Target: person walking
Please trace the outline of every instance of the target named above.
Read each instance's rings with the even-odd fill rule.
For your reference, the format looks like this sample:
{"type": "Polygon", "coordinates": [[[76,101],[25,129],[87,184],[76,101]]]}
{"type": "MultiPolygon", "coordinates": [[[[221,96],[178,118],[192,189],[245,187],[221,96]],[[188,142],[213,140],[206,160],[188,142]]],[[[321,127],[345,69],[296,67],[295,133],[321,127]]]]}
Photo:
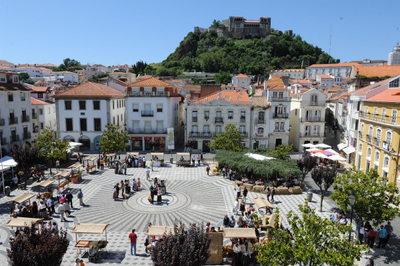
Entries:
{"type": "Polygon", "coordinates": [[[203,152],[200,153],[200,158],[203,163],[203,158],[204,160],[203,156],[203,152]]]}
{"type": "Polygon", "coordinates": [[[197,157],[198,162],[198,166],[200,166],[201,158],[199,154],[197,157]]]}
{"type": "Polygon", "coordinates": [[[391,222],[388,222],[386,226],[385,224],[385,228],[387,232],[386,243],[387,245],[388,243],[390,238],[393,232],[393,227],[391,226],[391,222]]]}
{"type": "Polygon", "coordinates": [[[387,231],[386,230],[382,224],[380,227],[380,229],[378,235],[378,248],[384,248],[386,244],[387,231]]]}
{"type": "Polygon", "coordinates": [[[240,211],[242,215],[243,216],[244,216],[245,208],[246,205],[244,200],[242,200],[240,204],[240,211]]]}
{"type": "Polygon", "coordinates": [[[83,194],[82,189],[80,189],[78,195],[79,200],[80,202],[80,206],[84,206],[83,199],[83,194]]]}
{"type": "Polygon", "coordinates": [[[66,198],[68,202],[69,206],[70,204],[71,209],[73,209],[73,204],[72,202],[73,196],[70,191],[69,189],[66,195],[66,198]]]}
{"type": "Polygon", "coordinates": [[[268,187],[266,192],[267,196],[267,200],[270,201],[270,197],[271,193],[270,188],[268,187]]]}
{"type": "Polygon", "coordinates": [[[121,195],[124,200],[125,197],[124,193],[125,189],[125,184],[123,180],[121,180],[120,185],[121,191],[121,195]]]}
{"type": "Polygon", "coordinates": [[[240,196],[241,192],[241,188],[239,184],[237,184],[237,187],[236,185],[235,190],[237,194],[236,198],[238,198],[239,199],[241,195],[240,196]]]}
{"type": "Polygon", "coordinates": [[[272,188],[271,195],[271,202],[274,202],[275,190],[275,188],[272,188]]]}
{"type": "Polygon", "coordinates": [[[210,167],[207,165],[206,169],[207,175],[209,175],[210,167]]]}
{"type": "Polygon", "coordinates": [[[151,169],[147,168],[146,173],[146,177],[147,181],[150,181],[150,170],[151,169]]]}
{"type": "Polygon", "coordinates": [[[58,209],[57,209],[60,214],[61,220],[61,222],[66,221],[64,217],[65,211],[64,203],[62,202],[61,202],[58,207],[58,209]]]}
{"type": "Polygon", "coordinates": [[[155,171],[153,170],[154,166],[154,160],[152,159],[150,163],[151,167],[151,171],[155,171]]]}
{"type": "Polygon", "coordinates": [[[375,230],[372,226],[369,230],[368,239],[368,244],[372,250],[373,247],[375,242],[376,234],[375,230]]]}
{"type": "Polygon", "coordinates": [[[245,185],[243,192],[243,200],[246,201],[247,196],[248,192],[247,188],[245,185]]]}
{"type": "Polygon", "coordinates": [[[135,232],[135,229],[133,229],[131,233],[130,232],[129,237],[131,245],[131,249],[130,251],[132,256],[134,254],[136,257],[136,246],[137,236],[135,232]],[[134,249],[134,253],[133,251],[134,249]]]}

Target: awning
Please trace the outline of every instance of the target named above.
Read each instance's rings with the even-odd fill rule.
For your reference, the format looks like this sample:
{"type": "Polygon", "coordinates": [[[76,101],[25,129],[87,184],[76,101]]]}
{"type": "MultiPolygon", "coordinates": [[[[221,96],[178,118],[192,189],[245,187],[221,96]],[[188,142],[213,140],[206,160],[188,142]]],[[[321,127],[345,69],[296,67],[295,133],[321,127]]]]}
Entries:
{"type": "Polygon", "coordinates": [[[31,199],[31,198],[36,196],[36,194],[32,193],[25,193],[23,194],[18,196],[8,201],[9,202],[14,202],[19,203],[19,204],[31,199]]]}
{"type": "Polygon", "coordinates": [[[11,167],[16,167],[17,165],[17,163],[12,157],[8,156],[4,156],[0,161],[0,166],[4,167],[2,168],[11,167]]]}
{"type": "Polygon", "coordinates": [[[329,160],[338,161],[346,161],[346,159],[339,155],[333,155],[328,157],[329,160]]]}
{"type": "Polygon", "coordinates": [[[84,165],[78,162],[76,163],[75,163],[72,165],[66,168],[69,168],[67,169],[79,168],[83,166],[84,165]]]}
{"type": "Polygon", "coordinates": [[[148,233],[147,231],[146,235],[153,236],[161,236],[165,234],[163,233],[169,234],[174,232],[174,227],[172,226],[155,226],[151,225],[153,226],[148,227],[148,233]]]}
{"type": "Polygon", "coordinates": [[[331,146],[323,143],[319,144],[316,144],[315,147],[325,149],[331,148],[331,146]]]}
{"type": "Polygon", "coordinates": [[[139,152],[128,152],[127,151],[126,156],[130,156],[128,155],[133,156],[138,156],[139,154],[139,152]]]}
{"type": "Polygon", "coordinates": [[[158,152],[153,152],[152,151],[151,156],[155,156],[159,157],[164,156],[164,153],[158,152]]]}
{"type": "Polygon", "coordinates": [[[105,155],[108,157],[109,155],[110,157],[114,157],[117,155],[114,153],[110,153],[105,155]]]}
{"type": "Polygon", "coordinates": [[[354,148],[350,146],[348,147],[343,149],[343,152],[347,153],[345,154],[350,154],[354,152],[355,152],[355,148],[354,148]]]}
{"type": "Polygon", "coordinates": [[[190,153],[186,152],[180,152],[176,153],[176,156],[190,156],[190,153]]]}
{"type": "Polygon", "coordinates": [[[64,170],[60,172],[58,172],[58,173],[53,176],[55,177],[61,177],[66,178],[72,173],[68,170],[64,170]]]}
{"type": "Polygon", "coordinates": [[[43,221],[43,218],[32,218],[16,217],[18,218],[13,218],[8,221],[5,225],[5,226],[10,227],[29,227],[39,222],[43,221]]]}
{"type": "Polygon", "coordinates": [[[39,187],[47,187],[51,185],[54,181],[55,180],[44,180],[39,183],[33,186],[34,187],[38,186],[39,187]]]}
{"type": "Polygon", "coordinates": [[[72,233],[94,234],[101,234],[105,231],[109,224],[91,223],[77,223],[74,228],[71,232],[72,233]]]}
{"type": "Polygon", "coordinates": [[[253,198],[252,200],[256,205],[258,209],[263,208],[269,208],[273,209],[274,208],[272,204],[265,198],[264,198],[256,197],[258,198],[253,198]]]}
{"type": "Polygon", "coordinates": [[[223,233],[224,238],[253,238],[253,239],[257,238],[254,228],[224,228],[223,233]]]}
{"type": "Polygon", "coordinates": [[[96,156],[91,156],[83,160],[88,161],[92,161],[92,162],[98,159],[98,157],[96,156]]]}
{"type": "Polygon", "coordinates": [[[346,146],[347,148],[347,144],[343,143],[341,143],[337,145],[338,150],[341,150],[345,148],[346,146]]]}

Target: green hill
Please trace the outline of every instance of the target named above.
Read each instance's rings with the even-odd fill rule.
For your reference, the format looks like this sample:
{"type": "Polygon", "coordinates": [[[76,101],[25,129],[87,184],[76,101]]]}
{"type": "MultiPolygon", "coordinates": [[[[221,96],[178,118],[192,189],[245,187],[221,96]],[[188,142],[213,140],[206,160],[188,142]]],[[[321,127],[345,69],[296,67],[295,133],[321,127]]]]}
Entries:
{"type": "Polygon", "coordinates": [[[311,45],[305,41],[298,35],[291,36],[271,29],[271,34],[265,38],[246,39],[240,40],[222,37],[218,37],[216,32],[213,31],[200,33],[190,32],[179,45],[173,53],[168,56],[154,74],[161,76],[168,75],[176,75],[183,71],[193,71],[214,72],[225,71],[231,73],[245,73],[251,75],[263,75],[272,69],[296,68],[305,67],[312,64],[319,63],[337,63],[340,61],[334,59],[324,52],[319,47],[311,45]]]}

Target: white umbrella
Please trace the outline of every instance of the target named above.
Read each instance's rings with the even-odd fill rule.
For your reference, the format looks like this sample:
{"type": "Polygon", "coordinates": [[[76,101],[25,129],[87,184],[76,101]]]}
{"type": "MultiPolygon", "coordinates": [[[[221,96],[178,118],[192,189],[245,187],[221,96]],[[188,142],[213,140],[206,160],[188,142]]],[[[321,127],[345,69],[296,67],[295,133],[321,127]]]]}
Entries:
{"type": "Polygon", "coordinates": [[[306,143],[308,144],[303,144],[302,147],[309,148],[315,148],[315,145],[314,145],[310,143],[306,143]]]}
{"type": "Polygon", "coordinates": [[[3,168],[10,167],[15,167],[17,166],[17,162],[11,157],[9,156],[5,156],[0,160],[0,164],[3,168]]]}
{"type": "Polygon", "coordinates": [[[316,153],[311,156],[322,158],[325,159],[329,158],[327,156],[320,152],[316,153]]]}
{"type": "Polygon", "coordinates": [[[332,149],[328,149],[324,151],[332,153],[334,153],[334,155],[339,155],[339,153],[332,149]]]}
{"type": "Polygon", "coordinates": [[[315,144],[315,147],[323,149],[330,148],[331,148],[331,146],[323,143],[319,144],[315,144]]]}
{"type": "Polygon", "coordinates": [[[346,159],[339,155],[331,155],[333,156],[329,156],[328,159],[334,161],[346,161],[346,159]]]}
{"type": "Polygon", "coordinates": [[[315,151],[316,150],[320,150],[320,149],[313,147],[305,150],[308,152],[315,151]]]}
{"type": "Polygon", "coordinates": [[[76,147],[77,146],[82,146],[83,144],[82,143],[74,142],[69,142],[69,147],[72,148],[76,147]]]}

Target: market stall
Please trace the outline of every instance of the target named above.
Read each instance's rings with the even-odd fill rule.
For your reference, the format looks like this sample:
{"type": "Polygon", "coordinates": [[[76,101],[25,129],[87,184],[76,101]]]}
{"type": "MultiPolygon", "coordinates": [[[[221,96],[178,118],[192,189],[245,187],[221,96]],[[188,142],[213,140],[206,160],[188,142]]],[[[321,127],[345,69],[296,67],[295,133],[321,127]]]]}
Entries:
{"type": "Polygon", "coordinates": [[[42,224],[44,219],[42,218],[33,218],[19,217],[15,217],[17,218],[12,218],[4,225],[7,227],[12,227],[10,228],[19,227],[30,227],[33,225],[40,223],[42,224]]]}
{"type": "Polygon", "coordinates": [[[128,152],[127,151],[126,156],[133,156],[131,157],[135,156],[139,156],[139,152],[128,152]]]}
{"type": "Polygon", "coordinates": [[[32,193],[25,193],[23,194],[18,196],[8,201],[10,203],[16,203],[20,204],[26,201],[29,201],[29,206],[30,204],[30,199],[36,196],[36,194],[32,193]]]}
{"type": "Polygon", "coordinates": [[[186,152],[180,152],[176,153],[176,165],[179,166],[189,166],[191,163],[190,153],[186,152]]]}
{"type": "Polygon", "coordinates": [[[243,238],[256,239],[257,237],[254,228],[224,228],[223,233],[223,237],[226,238],[243,238]]]}
{"type": "Polygon", "coordinates": [[[154,166],[155,167],[165,166],[164,165],[164,153],[158,152],[153,152],[151,153],[151,157],[153,160],[154,166]],[[157,158],[158,159],[155,159],[153,158],[157,158]]]}
{"type": "Polygon", "coordinates": [[[267,200],[269,199],[258,197],[257,198],[253,198],[252,201],[257,205],[255,206],[259,209],[265,208],[267,212],[268,209],[274,209],[273,205],[267,200]]]}
{"type": "Polygon", "coordinates": [[[55,180],[51,180],[47,179],[49,180],[44,180],[33,186],[34,187],[38,187],[38,198],[45,198],[49,195],[53,196],[51,195],[53,194],[49,191],[46,192],[41,195],[41,189],[42,187],[47,188],[49,188],[54,181],[55,180]]]}
{"type": "Polygon", "coordinates": [[[61,188],[65,189],[65,186],[69,186],[69,178],[71,174],[71,171],[67,170],[63,170],[55,174],[54,177],[57,178],[58,182],[57,188],[61,188]],[[65,179],[64,181],[60,183],[60,178],[64,178],[65,179]]]}
{"type": "Polygon", "coordinates": [[[90,223],[77,223],[71,232],[75,234],[76,238],[76,242],[75,247],[79,248],[78,249],[79,254],[81,254],[82,248],[83,250],[91,248],[92,247],[99,251],[106,248],[108,243],[107,238],[107,233],[106,229],[109,225],[110,224],[90,223]],[[105,233],[105,240],[101,240],[97,241],[93,240],[82,240],[82,239],[78,241],[78,234],[102,234],[105,233]]]}
{"type": "Polygon", "coordinates": [[[89,174],[90,171],[94,171],[93,169],[97,168],[96,167],[96,163],[95,163],[99,158],[96,156],[89,156],[85,161],[87,162],[86,171],[87,169],[89,174]],[[93,164],[90,164],[91,163],[93,164]]]}
{"type": "Polygon", "coordinates": [[[153,226],[148,227],[146,235],[153,236],[161,236],[165,234],[174,233],[174,227],[172,226],[157,226],[151,225],[153,226]]]}
{"type": "Polygon", "coordinates": [[[223,254],[222,250],[223,244],[223,234],[220,232],[212,232],[208,233],[209,236],[211,241],[209,246],[210,256],[206,262],[205,264],[208,265],[222,264],[223,260],[223,254]]]}

